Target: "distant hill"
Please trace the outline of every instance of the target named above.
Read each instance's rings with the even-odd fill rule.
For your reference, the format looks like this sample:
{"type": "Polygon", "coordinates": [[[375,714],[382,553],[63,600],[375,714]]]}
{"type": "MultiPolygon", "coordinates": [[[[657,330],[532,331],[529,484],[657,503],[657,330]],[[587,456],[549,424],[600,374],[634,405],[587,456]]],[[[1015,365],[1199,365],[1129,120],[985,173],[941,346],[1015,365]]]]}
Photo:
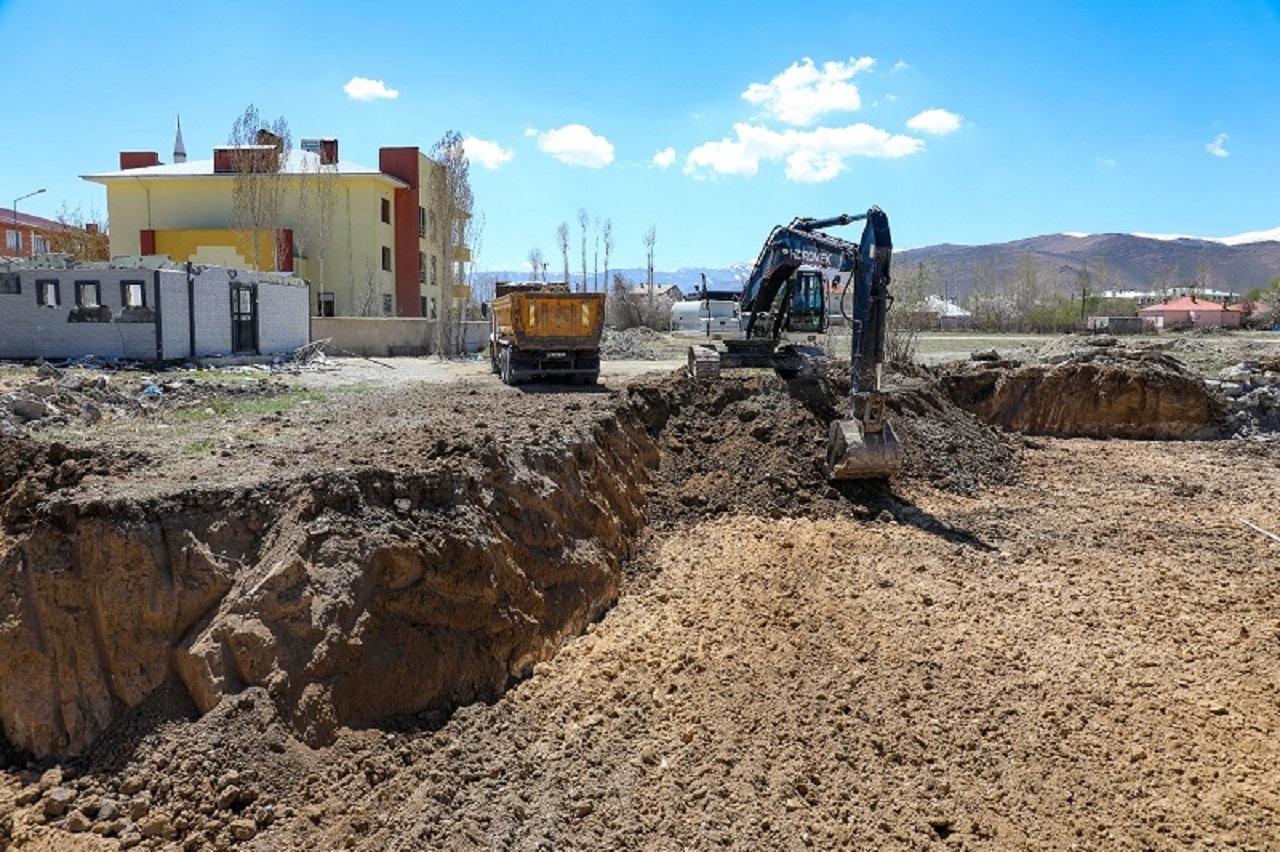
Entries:
{"type": "Polygon", "coordinates": [[[1280,275],[1280,228],[1269,239],[1252,242],[1232,242],[1189,237],[1168,237],[1136,234],[1046,235],[1005,243],[969,246],[947,244],[897,251],[894,258],[897,274],[902,275],[906,264],[923,263],[936,269],[952,295],[964,297],[976,281],[994,275],[997,281],[1013,279],[1028,260],[1034,261],[1042,281],[1049,288],[1065,291],[1079,289],[1087,279],[1090,290],[1156,290],[1195,281],[1207,272],[1208,288],[1243,294],[1253,287],[1265,287],[1280,275]]]}
{"type": "MultiPolygon", "coordinates": [[[[1002,243],[969,246],[949,244],[895,250],[895,276],[902,276],[917,263],[924,263],[938,274],[939,288],[958,300],[969,294],[975,279],[1012,280],[1029,262],[1034,262],[1044,288],[1064,292],[1079,290],[1087,272],[1089,290],[1157,290],[1192,282],[1206,272],[1210,288],[1242,295],[1253,287],[1265,287],[1280,275],[1280,228],[1215,239],[1175,235],[1129,234],[1051,234],[1002,243]]],[[[722,268],[694,267],[654,272],[656,284],[675,285],[690,294],[699,290],[704,272],[711,288],[741,287],[749,273],[753,259],[722,268]]],[[[610,269],[637,284],[645,282],[646,269],[640,268],[610,269]]],[[[485,272],[500,279],[524,279],[527,272],[485,272]]],[[[573,275],[575,285],[582,276],[573,275]]]]}

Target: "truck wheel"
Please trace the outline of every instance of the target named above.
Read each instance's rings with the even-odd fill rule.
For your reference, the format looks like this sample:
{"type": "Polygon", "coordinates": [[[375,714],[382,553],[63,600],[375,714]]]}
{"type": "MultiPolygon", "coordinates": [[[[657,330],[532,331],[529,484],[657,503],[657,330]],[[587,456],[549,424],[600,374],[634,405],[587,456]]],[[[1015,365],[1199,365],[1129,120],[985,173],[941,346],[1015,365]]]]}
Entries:
{"type": "Polygon", "coordinates": [[[489,343],[489,355],[491,370],[494,374],[500,374],[500,367],[498,355],[498,350],[496,342],[491,340],[489,343]]]}
{"type": "Polygon", "coordinates": [[[504,347],[501,351],[499,356],[500,364],[500,373],[502,381],[508,385],[516,385],[514,373],[512,366],[512,354],[509,347],[504,347]]]}

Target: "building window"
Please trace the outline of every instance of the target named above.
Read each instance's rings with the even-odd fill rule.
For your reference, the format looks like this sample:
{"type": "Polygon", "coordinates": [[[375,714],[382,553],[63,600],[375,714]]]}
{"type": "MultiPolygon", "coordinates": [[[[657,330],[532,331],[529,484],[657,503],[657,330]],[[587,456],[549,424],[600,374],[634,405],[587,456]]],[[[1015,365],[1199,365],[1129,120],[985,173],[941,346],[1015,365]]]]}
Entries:
{"type": "Polygon", "coordinates": [[[419,262],[419,283],[426,283],[427,277],[425,253],[419,252],[418,256],[419,262]]]}
{"type": "Polygon", "coordinates": [[[121,300],[123,308],[142,308],[146,306],[146,299],[144,282],[140,281],[126,281],[121,281],[121,300]]]}
{"type": "Polygon", "coordinates": [[[436,301],[435,297],[431,297],[430,300],[429,316],[432,320],[437,318],[437,310],[436,301]]]}
{"type": "Polygon", "coordinates": [[[320,317],[335,317],[335,294],[331,293],[319,293],[317,315],[320,317]]]}
{"type": "Polygon", "coordinates": [[[49,251],[49,243],[47,237],[40,235],[33,235],[33,254],[47,254],[49,251]]]}
{"type": "Polygon", "coordinates": [[[393,305],[392,296],[389,294],[383,294],[383,312],[384,316],[391,316],[393,312],[393,305]]]}
{"type": "Polygon", "coordinates": [[[430,285],[434,287],[438,285],[437,265],[437,258],[433,255],[431,258],[430,285]]]}
{"type": "Polygon", "coordinates": [[[384,223],[391,223],[391,203],[389,199],[383,198],[381,201],[381,221],[384,223]]]}
{"type": "Polygon", "coordinates": [[[6,231],[6,248],[10,251],[17,252],[21,252],[22,248],[22,236],[20,231],[12,230],[6,231]]]}
{"type": "Polygon", "coordinates": [[[37,303],[41,306],[50,307],[57,307],[60,305],[59,282],[56,280],[38,280],[36,283],[37,303]]]}
{"type": "Polygon", "coordinates": [[[384,246],[381,249],[381,255],[382,271],[392,271],[391,248],[384,246]]]}
{"type": "Polygon", "coordinates": [[[20,295],[21,291],[20,278],[19,274],[15,273],[0,273],[0,295],[20,295]]]}
{"type": "Polygon", "coordinates": [[[425,317],[429,317],[428,298],[424,296],[420,298],[420,316],[425,317]]]}
{"type": "Polygon", "coordinates": [[[426,213],[425,208],[419,206],[418,215],[418,231],[420,239],[426,237],[426,213]]]}
{"type": "Polygon", "coordinates": [[[75,305],[83,307],[98,307],[101,303],[99,281],[75,281],[75,305]]]}

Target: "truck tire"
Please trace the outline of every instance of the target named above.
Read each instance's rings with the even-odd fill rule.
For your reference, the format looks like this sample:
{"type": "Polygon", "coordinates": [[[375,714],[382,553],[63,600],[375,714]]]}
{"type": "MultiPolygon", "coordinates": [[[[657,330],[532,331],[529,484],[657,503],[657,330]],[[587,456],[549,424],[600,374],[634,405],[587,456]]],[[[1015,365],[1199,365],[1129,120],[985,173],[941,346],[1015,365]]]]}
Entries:
{"type": "Polygon", "coordinates": [[[510,347],[503,347],[499,355],[500,371],[500,375],[503,382],[508,385],[514,385],[517,383],[512,364],[513,357],[510,347]]]}

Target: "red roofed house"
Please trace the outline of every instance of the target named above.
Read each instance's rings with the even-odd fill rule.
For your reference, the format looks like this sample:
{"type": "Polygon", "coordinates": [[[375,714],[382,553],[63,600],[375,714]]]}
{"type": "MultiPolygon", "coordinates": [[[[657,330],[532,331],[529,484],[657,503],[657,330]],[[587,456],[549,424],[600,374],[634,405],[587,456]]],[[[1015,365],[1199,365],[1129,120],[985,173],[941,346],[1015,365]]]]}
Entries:
{"type": "Polygon", "coordinates": [[[12,257],[23,258],[50,252],[48,232],[64,230],[64,226],[58,222],[5,208],[0,208],[0,231],[4,231],[4,243],[0,250],[0,254],[12,257]]]}
{"type": "Polygon", "coordinates": [[[1242,312],[1243,317],[1247,318],[1251,315],[1268,313],[1272,310],[1271,306],[1261,302],[1253,302],[1245,301],[1230,306],[1233,310],[1238,310],[1242,312]]]}
{"type": "Polygon", "coordinates": [[[1192,294],[1140,309],[1137,314],[1142,318],[1158,321],[1164,329],[1183,325],[1198,328],[1212,327],[1233,328],[1240,327],[1245,312],[1218,302],[1199,299],[1192,294]]]}

